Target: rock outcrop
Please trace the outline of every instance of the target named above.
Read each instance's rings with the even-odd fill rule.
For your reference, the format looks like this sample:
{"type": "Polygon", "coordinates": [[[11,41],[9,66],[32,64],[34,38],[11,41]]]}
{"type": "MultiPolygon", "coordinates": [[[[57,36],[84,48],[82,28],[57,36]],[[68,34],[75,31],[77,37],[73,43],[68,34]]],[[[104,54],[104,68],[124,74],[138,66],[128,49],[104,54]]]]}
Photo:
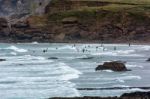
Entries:
{"type": "Polygon", "coordinates": [[[106,62],[102,65],[98,65],[100,66],[96,67],[95,71],[96,69],[96,71],[101,70],[110,70],[119,72],[124,71],[128,71],[128,70],[125,65],[124,63],[115,61],[113,62],[106,62]]]}
{"type": "Polygon", "coordinates": [[[4,18],[0,18],[0,35],[1,39],[3,37],[8,37],[10,33],[10,31],[7,20],[4,18]]]}
{"type": "Polygon", "coordinates": [[[135,92],[131,93],[126,93],[121,96],[121,99],[150,99],[150,92],[135,92]]]}
{"type": "Polygon", "coordinates": [[[87,97],[86,96],[84,97],[67,97],[69,98],[65,97],[61,97],[49,98],[50,99],[150,99],[150,92],[134,92],[132,93],[126,93],[122,95],[119,97],[89,97],[91,96],[87,97]]]}

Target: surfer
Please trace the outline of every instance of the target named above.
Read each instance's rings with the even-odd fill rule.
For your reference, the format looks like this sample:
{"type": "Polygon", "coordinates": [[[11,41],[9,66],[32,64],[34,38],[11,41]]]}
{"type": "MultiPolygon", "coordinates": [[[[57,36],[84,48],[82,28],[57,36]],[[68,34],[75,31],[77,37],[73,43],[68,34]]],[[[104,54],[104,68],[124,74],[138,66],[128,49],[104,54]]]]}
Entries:
{"type": "Polygon", "coordinates": [[[82,50],[83,54],[85,51],[84,47],[82,50]]]}
{"type": "Polygon", "coordinates": [[[98,46],[96,46],[96,51],[98,51],[98,46]]]}
{"type": "Polygon", "coordinates": [[[129,43],[129,48],[131,45],[131,43],[129,43]]]}
{"type": "Polygon", "coordinates": [[[44,49],[43,52],[44,53],[48,52],[48,48],[46,49],[44,49]]]}
{"type": "Polygon", "coordinates": [[[117,48],[118,47],[114,46],[114,50],[117,50],[117,48]]]}

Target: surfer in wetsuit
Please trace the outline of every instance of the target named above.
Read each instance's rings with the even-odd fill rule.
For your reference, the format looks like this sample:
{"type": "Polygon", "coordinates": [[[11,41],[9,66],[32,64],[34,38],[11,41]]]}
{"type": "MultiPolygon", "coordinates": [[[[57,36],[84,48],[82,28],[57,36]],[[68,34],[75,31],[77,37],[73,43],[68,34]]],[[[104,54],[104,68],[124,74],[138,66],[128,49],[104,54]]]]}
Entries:
{"type": "Polygon", "coordinates": [[[96,46],[96,51],[98,51],[98,46],[96,46]]]}
{"type": "Polygon", "coordinates": [[[129,48],[131,45],[131,43],[129,43],[129,48]]]}
{"type": "Polygon", "coordinates": [[[83,49],[82,51],[84,54],[85,50],[85,49],[83,49]]]}
{"type": "Polygon", "coordinates": [[[46,49],[44,49],[43,52],[44,53],[48,52],[48,48],[46,49]]]}
{"type": "Polygon", "coordinates": [[[114,50],[117,50],[116,46],[115,45],[114,50]]]}

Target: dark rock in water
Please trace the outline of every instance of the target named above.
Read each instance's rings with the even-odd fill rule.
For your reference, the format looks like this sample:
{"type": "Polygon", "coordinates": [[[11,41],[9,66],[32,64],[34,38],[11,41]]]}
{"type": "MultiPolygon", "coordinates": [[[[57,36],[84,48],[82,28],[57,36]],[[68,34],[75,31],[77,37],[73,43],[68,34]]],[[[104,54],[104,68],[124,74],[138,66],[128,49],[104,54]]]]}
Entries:
{"type": "Polygon", "coordinates": [[[5,61],[7,60],[5,59],[0,59],[0,62],[5,61]]]}
{"type": "Polygon", "coordinates": [[[150,58],[149,57],[146,61],[150,62],[150,58]]]}
{"type": "Polygon", "coordinates": [[[60,97],[48,98],[51,99],[121,99],[117,97],[98,97],[94,96],[96,97],[89,96],[85,96],[83,97],[60,97]]]}
{"type": "Polygon", "coordinates": [[[121,99],[150,99],[150,92],[135,92],[131,93],[126,93],[121,96],[121,99]]]}
{"type": "Polygon", "coordinates": [[[78,58],[81,59],[86,60],[95,58],[93,57],[85,57],[83,58],[78,58]]]}
{"type": "Polygon", "coordinates": [[[96,69],[96,71],[101,70],[109,70],[121,72],[122,71],[128,71],[128,70],[125,65],[124,63],[116,61],[112,62],[106,62],[102,65],[98,65],[100,66],[96,67],[95,71],[96,69]]]}
{"type": "Polygon", "coordinates": [[[59,59],[56,57],[49,57],[51,58],[47,58],[50,59],[59,59]]]}
{"type": "Polygon", "coordinates": [[[119,97],[94,97],[90,96],[80,97],[60,97],[48,98],[51,99],[150,99],[150,92],[134,92],[132,93],[126,93],[119,97]]]}

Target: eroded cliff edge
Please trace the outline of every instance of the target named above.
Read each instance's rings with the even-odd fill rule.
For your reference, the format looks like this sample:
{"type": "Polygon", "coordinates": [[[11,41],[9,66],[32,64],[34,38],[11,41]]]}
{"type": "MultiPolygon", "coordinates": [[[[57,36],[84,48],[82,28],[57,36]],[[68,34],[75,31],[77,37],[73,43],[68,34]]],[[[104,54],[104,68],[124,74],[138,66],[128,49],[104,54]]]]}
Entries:
{"type": "Polygon", "coordinates": [[[115,42],[119,43],[126,42],[150,42],[150,6],[148,3],[139,3],[113,2],[109,2],[106,0],[105,2],[99,1],[79,0],[81,1],[71,0],[52,0],[45,8],[44,12],[46,12],[41,15],[32,14],[23,20],[21,20],[11,23],[11,25],[6,25],[8,24],[7,20],[6,20],[2,18],[0,20],[0,40],[6,42],[30,42],[34,41],[43,42],[92,42],[96,41],[101,42],[108,42],[106,43],[115,42]]]}

